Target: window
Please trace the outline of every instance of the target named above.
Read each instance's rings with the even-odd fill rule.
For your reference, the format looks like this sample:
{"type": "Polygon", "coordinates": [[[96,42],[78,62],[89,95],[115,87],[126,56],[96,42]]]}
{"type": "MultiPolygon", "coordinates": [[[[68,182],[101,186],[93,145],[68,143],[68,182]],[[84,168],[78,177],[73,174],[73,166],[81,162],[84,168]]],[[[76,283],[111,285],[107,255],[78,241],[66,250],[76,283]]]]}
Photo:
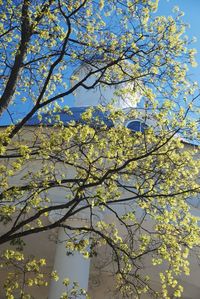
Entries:
{"type": "Polygon", "coordinates": [[[140,132],[144,133],[144,132],[147,128],[148,127],[144,122],[137,120],[132,120],[134,121],[129,121],[126,126],[129,129],[134,132],[140,132]]]}

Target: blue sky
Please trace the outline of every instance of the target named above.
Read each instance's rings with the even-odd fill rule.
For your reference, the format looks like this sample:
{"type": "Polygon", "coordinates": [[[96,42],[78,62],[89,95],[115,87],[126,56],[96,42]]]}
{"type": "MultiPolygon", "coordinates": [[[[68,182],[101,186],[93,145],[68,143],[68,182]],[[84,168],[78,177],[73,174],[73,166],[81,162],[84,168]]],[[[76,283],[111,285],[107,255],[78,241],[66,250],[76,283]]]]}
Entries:
{"type": "MultiPolygon", "coordinates": [[[[199,65],[195,68],[190,69],[190,73],[192,81],[198,81],[200,85],[200,0],[160,0],[159,9],[157,13],[157,14],[162,15],[170,15],[174,6],[179,6],[180,10],[182,10],[185,14],[183,19],[186,23],[190,24],[190,28],[187,30],[187,34],[190,38],[191,37],[195,36],[197,38],[197,42],[192,46],[197,49],[197,54],[196,59],[198,64],[199,65]]],[[[0,125],[6,125],[6,124],[10,123],[10,118],[8,114],[9,113],[4,113],[3,117],[0,120],[0,125]]],[[[18,111],[19,116],[20,115],[22,111],[19,111],[21,107],[21,104],[14,107],[13,107],[12,111],[18,111]]],[[[68,103],[68,105],[73,105],[73,99],[71,96],[68,103]]],[[[31,109],[27,107],[26,107],[26,108],[31,109]]]]}
{"type": "Polygon", "coordinates": [[[190,70],[191,75],[194,81],[198,81],[200,85],[200,0],[160,0],[159,8],[158,13],[161,15],[169,15],[172,10],[174,6],[178,6],[185,14],[183,18],[184,22],[190,24],[190,28],[187,30],[187,34],[190,38],[191,37],[195,36],[197,38],[197,42],[193,44],[193,47],[197,49],[197,54],[196,58],[198,65],[197,67],[190,70]]]}

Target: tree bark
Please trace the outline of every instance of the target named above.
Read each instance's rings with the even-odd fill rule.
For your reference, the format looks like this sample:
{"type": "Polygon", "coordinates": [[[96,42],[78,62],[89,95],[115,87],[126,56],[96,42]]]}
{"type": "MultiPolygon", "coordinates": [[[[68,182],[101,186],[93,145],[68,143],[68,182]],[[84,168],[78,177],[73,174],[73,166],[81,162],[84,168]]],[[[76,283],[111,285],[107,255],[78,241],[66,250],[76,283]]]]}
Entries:
{"type": "Polygon", "coordinates": [[[30,39],[31,35],[31,28],[28,14],[29,2],[28,0],[24,0],[24,2],[22,8],[21,30],[21,39],[18,50],[17,51],[12,69],[7,83],[4,91],[1,97],[0,102],[0,117],[2,114],[7,108],[12,100],[14,94],[16,89],[17,83],[19,80],[22,69],[24,59],[27,51],[28,43],[30,39]]]}

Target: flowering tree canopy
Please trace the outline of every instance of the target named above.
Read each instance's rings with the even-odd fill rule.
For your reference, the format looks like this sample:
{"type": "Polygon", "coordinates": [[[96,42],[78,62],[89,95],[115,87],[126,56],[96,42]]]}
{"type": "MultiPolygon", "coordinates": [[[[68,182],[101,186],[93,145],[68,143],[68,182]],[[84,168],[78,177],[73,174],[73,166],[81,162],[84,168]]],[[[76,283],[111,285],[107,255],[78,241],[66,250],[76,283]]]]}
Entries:
{"type": "MultiPolygon", "coordinates": [[[[26,256],[24,250],[27,236],[62,227],[71,232],[66,244],[66,251],[71,252],[78,249],[86,258],[98,255],[103,246],[108,246],[111,252],[106,258],[113,263],[113,275],[117,289],[124,296],[139,298],[145,292],[156,298],[182,297],[183,288],[177,281],[181,274],[189,275],[189,265],[188,256],[191,249],[199,245],[199,229],[196,217],[191,214],[190,205],[193,198],[197,197],[199,190],[198,176],[199,172],[198,143],[192,146],[186,144],[187,138],[199,138],[195,115],[196,103],[196,85],[188,80],[187,73],[189,65],[195,66],[194,51],[190,46],[191,41],[184,36],[185,26],[182,20],[182,13],[176,8],[174,17],[159,16],[155,14],[159,1],[77,0],[53,0],[43,1],[1,0],[0,15],[2,20],[1,33],[0,115],[17,103],[27,111],[20,120],[11,114],[12,124],[0,130],[0,220],[3,227],[0,237],[0,243],[4,248],[1,253],[1,267],[13,266],[5,279],[4,292],[8,298],[29,298],[32,286],[47,285],[47,279],[40,268],[46,264],[45,260],[26,256]],[[69,96],[82,88],[86,90],[105,89],[115,87],[113,102],[117,97],[126,100],[126,93],[138,108],[121,110],[109,105],[86,109],[77,120],[73,119],[73,113],[67,106],[69,96]],[[151,275],[145,267],[145,257],[160,271],[160,289],[154,289],[151,284],[151,275]],[[145,125],[143,129],[134,131],[124,125],[130,120],[138,119],[145,125]],[[74,225],[73,219],[82,213],[87,223],[74,225]],[[59,116],[63,114],[72,116],[72,121],[66,122],[59,116]],[[52,212],[56,212],[60,216],[48,222],[52,212]],[[30,125],[32,117],[38,117],[34,127],[30,125]],[[55,201],[53,195],[62,196],[62,202],[55,201]],[[105,214],[110,216],[104,219],[98,215],[105,214]]],[[[55,272],[48,274],[57,278],[55,272]]]]}

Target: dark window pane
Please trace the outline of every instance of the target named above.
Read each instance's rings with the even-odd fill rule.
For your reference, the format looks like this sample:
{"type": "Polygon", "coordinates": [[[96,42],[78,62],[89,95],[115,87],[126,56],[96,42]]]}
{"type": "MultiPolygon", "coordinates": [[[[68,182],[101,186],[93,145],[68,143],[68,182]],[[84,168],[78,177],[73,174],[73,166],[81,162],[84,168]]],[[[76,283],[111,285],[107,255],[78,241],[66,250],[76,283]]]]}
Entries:
{"type": "Polygon", "coordinates": [[[141,125],[142,124],[138,121],[132,121],[128,124],[127,128],[128,128],[133,131],[140,131],[141,125]]]}
{"type": "Polygon", "coordinates": [[[127,128],[135,132],[140,132],[144,133],[145,129],[147,129],[147,125],[145,123],[138,121],[132,121],[128,123],[127,128]]]}

